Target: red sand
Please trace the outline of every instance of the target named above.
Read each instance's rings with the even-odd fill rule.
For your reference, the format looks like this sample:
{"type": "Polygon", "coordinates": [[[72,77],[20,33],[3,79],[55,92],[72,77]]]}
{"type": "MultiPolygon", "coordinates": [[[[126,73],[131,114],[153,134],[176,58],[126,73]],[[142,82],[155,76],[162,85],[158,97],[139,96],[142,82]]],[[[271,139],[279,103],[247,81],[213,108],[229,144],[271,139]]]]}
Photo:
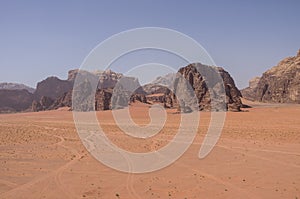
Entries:
{"type": "MultiPolygon", "coordinates": [[[[74,126],[71,112],[64,110],[33,113],[8,114],[0,115],[0,198],[122,198],[126,199],[147,198],[189,198],[285,198],[300,198],[300,105],[272,106],[261,105],[244,112],[231,112],[227,113],[225,126],[219,142],[210,154],[205,158],[200,160],[197,156],[209,122],[210,113],[201,113],[200,129],[194,142],[185,154],[173,164],[161,170],[145,174],[129,174],[116,171],[105,166],[93,158],[86,150],[79,139],[74,126]]],[[[138,152],[153,151],[165,145],[174,135],[179,123],[179,114],[173,114],[176,110],[168,110],[168,117],[166,125],[162,132],[149,140],[134,139],[123,134],[115,124],[110,111],[97,112],[101,124],[110,139],[117,145],[128,150],[138,152]]],[[[148,106],[131,106],[131,115],[136,123],[144,125],[150,121],[148,117],[148,106]]]]}

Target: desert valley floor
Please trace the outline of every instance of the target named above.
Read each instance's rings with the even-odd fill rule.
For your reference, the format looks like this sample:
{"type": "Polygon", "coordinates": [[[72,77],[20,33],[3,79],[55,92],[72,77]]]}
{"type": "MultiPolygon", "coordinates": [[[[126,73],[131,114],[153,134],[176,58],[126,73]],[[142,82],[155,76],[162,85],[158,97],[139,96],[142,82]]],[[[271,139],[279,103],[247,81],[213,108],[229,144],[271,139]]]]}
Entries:
{"type": "MultiPolygon", "coordinates": [[[[86,151],[77,134],[73,120],[72,112],[65,109],[33,113],[4,114],[0,115],[0,198],[121,198],[125,199],[172,198],[186,199],[211,198],[284,198],[296,199],[300,197],[300,105],[269,105],[250,103],[253,107],[244,112],[228,112],[222,134],[216,146],[210,154],[204,159],[198,159],[198,153],[210,119],[210,113],[206,112],[201,113],[200,127],[194,142],[181,158],[171,165],[161,170],[145,174],[129,174],[116,171],[107,167],[96,160],[86,151]]],[[[97,112],[101,125],[112,142],[124,149],[136,152],[153,151],[167,144],[169,140],[173,137],[179,122],[180,114],[174,114],[175,110],[168,110],[166,127],[159,134],[149,139],[144,140],[127,137],[115,124],[110,110],[97,112]]],[[[149,121],[146,105],[137,104],[130,108],[132,117],[137,124],[146,125],[149,121]]]]}

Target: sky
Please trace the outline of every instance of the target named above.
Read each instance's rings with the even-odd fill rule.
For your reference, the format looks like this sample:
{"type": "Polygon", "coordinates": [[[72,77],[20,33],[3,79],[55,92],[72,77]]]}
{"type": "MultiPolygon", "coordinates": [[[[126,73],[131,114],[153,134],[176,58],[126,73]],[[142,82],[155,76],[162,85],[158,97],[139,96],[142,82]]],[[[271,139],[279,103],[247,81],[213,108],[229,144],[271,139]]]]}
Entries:
{"type": "Polygon", "coordinates": [[[194,39],[204,47],[217,65],[222,67],[230,73],[239,88],[247,87],[249,79],[260,75],[265,71],[275,65],[282,59],[288,56],[294,56],[300,47],[300,28],[299,24],[300,14],[300,0],[247,1],[217,0],[203,1],[140,0],[80,1],[30,1],[0,0],[0,82],[15,82],[22,83],[35,87],[36,83],[50,76],[56,76],[62,79],[66,79],[68,70],[78,68],[91,50],[101,42],[113,35],[129,29],[145,27],[160,27],[172,29],[183,33],[194,39]]]}

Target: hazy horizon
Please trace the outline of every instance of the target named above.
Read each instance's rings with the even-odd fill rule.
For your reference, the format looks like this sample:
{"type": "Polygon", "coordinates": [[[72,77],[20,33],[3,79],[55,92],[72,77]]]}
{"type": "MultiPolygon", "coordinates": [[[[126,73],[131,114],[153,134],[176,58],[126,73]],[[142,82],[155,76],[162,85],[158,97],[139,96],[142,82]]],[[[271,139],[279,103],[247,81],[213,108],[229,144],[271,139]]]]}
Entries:
{"type": "MultiPolygon", "coordinates": [[[[299,10],[300,1],[253,1],[249,2],[231,1],[183,1],[176,3],[169,1],[132,1],[128,2],[122,1],[67,1],[63,2],[57,1],[46,2],[32,1],[1,1],[0,6],[0,22],[2,29],[0,52],[1,56],[0,63],[1,71],[0,82],[22,83],[35,88],[36,83],[50,76],[55,76],[66,80],[68,71],[79,67],[86,56],[96,45],[113,35],[129,29],[143,27],[162,27],[177,30],[191,37],[201,44],[209,53],[217,65],[222,67],[230,73],[239,88],[247,87],[249,79],[260,75],[268,69],[274,66],[283,58],[296,55],[297,51],[300,47],[300,28],[297,24],[300,18],[299,10]]],[[[175,67],[182,66],[182,62],[174,60],[167,60],[168,64],[175,67]]],[[[115,71],[125,73],[128,66],[120,65],[120,69],[115,71]]],[[[145,56],[142,61],[154,61],[145,56]]],[[[127,60],[125,64],[132,63],[127,60]]]]}

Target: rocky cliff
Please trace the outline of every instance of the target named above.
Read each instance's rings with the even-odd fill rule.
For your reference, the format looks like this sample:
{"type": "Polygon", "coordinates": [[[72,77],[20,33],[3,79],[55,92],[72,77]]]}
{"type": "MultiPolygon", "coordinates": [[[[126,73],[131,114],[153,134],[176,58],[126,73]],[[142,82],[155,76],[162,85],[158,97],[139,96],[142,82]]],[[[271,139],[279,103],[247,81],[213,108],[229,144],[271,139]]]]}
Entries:
{"type": "Polygon", "coordinates": [[[274,67],[266,71],[259,80],[256,86],[255,85],[241,91],[246,99],[264,102],[279,103],[300,103],[300,49],[296,56],[286,58],[281,61],[274,67]]]}
{"type": "Polygon", "coordinates": [[[255,100],[255,90],[257,87],[258,83],[260,79],[260,77],[254,77],[256,78],[252,78],[249,82],[249,86],[248,87],[241,90],[241,95],[242,93],[243,98],[253,101],[255,100]]]}
{"type": "Polygon", "coordinates": [[[52,98],[44,96],[43,95],[39,101],[34,100],[32,103],[32,111],[37,112],[37,111],[41,111],[50,109],[50,108],[52,105],[54,101],[52,98]]]}
{"type": "Polygon", "coordinates": [[[55,99],[61,96],[72,89],[73,83],[67,80],[62,80],[56,77],[48,77],[48,78],[42,81],[37,84],[36,90],[34,93],[35,99],[39,101],[43,96],[51,98],[51,99],[55,99]]]}
{"type": "Polygon", "coordinates": [[[211,99],[210,95],[213,94],[218,98],[218,93],[210,93],[207,86],[205,79],[210,78],[213,87],[216,89],[220,86],[218,81],[214,82],[214,77],[210,75],[209,70],[216,70],[220,75],[223,81],[224,87],[226,94],[226,106],[227,110],[232,111],[239,111],[242,106],[241,98],[241,94],[235,85],[234,81],[230,75],[227,71],[220,67],[216,67],[212,68],[204,65],[198,64],[191,64],[187,66],[179,69],[179,73],[188,81],[193,89],[198,100],[199,106],[199,110],[211,110],[211,99]],[[207,71],[207,76],[205,77],[198,72],[200,67],[207,71]]]}
{"type": "MultiPolygon", "coordinates": [[[[198,102],[198,107],[193,107],[199,110],[211,110],[211,102],[210,93],[208,89],[205,81],[205,77],[198,72],[197,68],[202,67],[206,68],[207,71],[212,70],[216,70],[216,72],[220,74],[221,78],[223,81],[226,97],[226,109],[230,111],[239,111],[242,106],[241,99],[240,100],[241,94],[237,88],[230,74],[220,67],[210,67],[199,64],[191,64],[185,67],[180,68],[177,74],[169,74],[165,77],[159,77],[153,82],[149,84],[143,86],[144,91],[148,94],[146,97],[148,101],[163,103],[165,107],[176,107],[182,110],[183,106],[187,109],[191,110],[187,107],[196,102],[188,102],[192,99],[182,100],[181,105],[179,105],[180,103],[175,95],[182,95],[189,94],[189,92],[194,92],[198,102]],[[182,83],[178,83],[181,77],[185,79],[182,83]],[[189,86],[183,82],[187,82],[192,88],[188,89],[189,86]],[[185,91],[181,94],[180,93],[181,91],[185,91]],[[174,90],[175,94],[172,92],[174,90]]],[[[214,86],[216,88],[220,85],[216,82],[214,86]]]]}
{"type": "MultiPolygon", "coordinates": [[[[34,95],[25,90],[20,90],[16,93],[6,90],[0,91],[2,103],[1,107],[11,111],[21,111],[27,109],[31,106],[32,111],[52,110],[62,107],[72,107],[72,97],[74,89],[77,107],[73,107],[77,110],[82,110],[87,111],[94,110],[105,110],[118,108],[122,108],[133,102],[138,101],[145,103],[149,101],[156,103],[163,103],[166,108],[170,108],[175,106],[179,107],[176,96],[164,85],[149,84],[142,87],[139,83],[137,78],[123,76],[122,74],[114,72],[110,70],[102,71],[98,71],[91,73],[85,71],[71,70],[69,72],[67,80],[62,80],[56,77],[50,77],[38,83],[34,95]],[[92,89],[91,85],[87,80],[87,75],[92,78],[92,81],[98,81],[97,89],[95,96],[92,96],[92,89]],[[82,83],[78,84],[76,88],[73,88],[75,77],[82,78],[82,83]]],[[[192,64],[182,68],[178,71],[190,84],[199,102],[199,106],[197,106],[196,110],[209,110],[211,101],[207,87],[203,78],[196,68],[203,65],[199,64],[192,64]]],[[[226,93],[227,109],[231,111],[239,111],[241,106],[240,93],[235,86],[234,81],[224,69],[220,68],[216,68],[220,74],[224,82],[226,93]]],[[[168,78],[161,77],[156,80],[165,84],[169,84],[176,81],[176,74],[168,74],[168,78]]],[[[177,82],[176,86],[170,85],[174,90],[186,92],[184,87],[177,82]]],[[[188,108],[188,102],[183,106],[181,103],[181,107],[188,108]]]]}
{"type": "MultiPolygon", "coordinates": [[[[102,72],[96,71],[98,72],[91,73],[84,71],[73,70],[69,71],[68,82],[74,83],[76,77],[82,80],[82,83],[77,82],[75,92],[76,107],[73,107],[76,110],[87,111],[94,110],[106,110],[116,108],[122,108],[126,106],[134,100],[142,101],[146,99],[143,96],[144,91],[142,90],[137,78],[124,76],[120,73],[116,73],[110,70],[107,70],[102,72]],[[90,79],[94,81],[98,81],[97,89],[95,95],[96,96],[92,96],[92,88],[87,79],[90,79]],[[134,97],[131,98],[130,93],[134,93],[134,97]],[[95,102],[93,103],[93,99],[95,102]]],[[[72,107],[72,99],[73,90],[71,89],[56,99],[52,105],[47,109],[56,109],[65,106],[72,107]]]]}
{"type": "Polygon", "coordinates": [[[74,70],[70,70],[68,73],[68,77],[67,81],[72,82],[74,82],[75,78],[79,75],[82,77],[83,77],[89,74],[92,74],[99,78],[99,83],[98,87],[99,89],[112,88],[117,84],[118,80],[125,76],[122,75],[124,74],[113,72],[113,71],[109,69],[104,71],[95,71],[91,73],[90,73],[86,71],[76,69],[74,70]]]}

